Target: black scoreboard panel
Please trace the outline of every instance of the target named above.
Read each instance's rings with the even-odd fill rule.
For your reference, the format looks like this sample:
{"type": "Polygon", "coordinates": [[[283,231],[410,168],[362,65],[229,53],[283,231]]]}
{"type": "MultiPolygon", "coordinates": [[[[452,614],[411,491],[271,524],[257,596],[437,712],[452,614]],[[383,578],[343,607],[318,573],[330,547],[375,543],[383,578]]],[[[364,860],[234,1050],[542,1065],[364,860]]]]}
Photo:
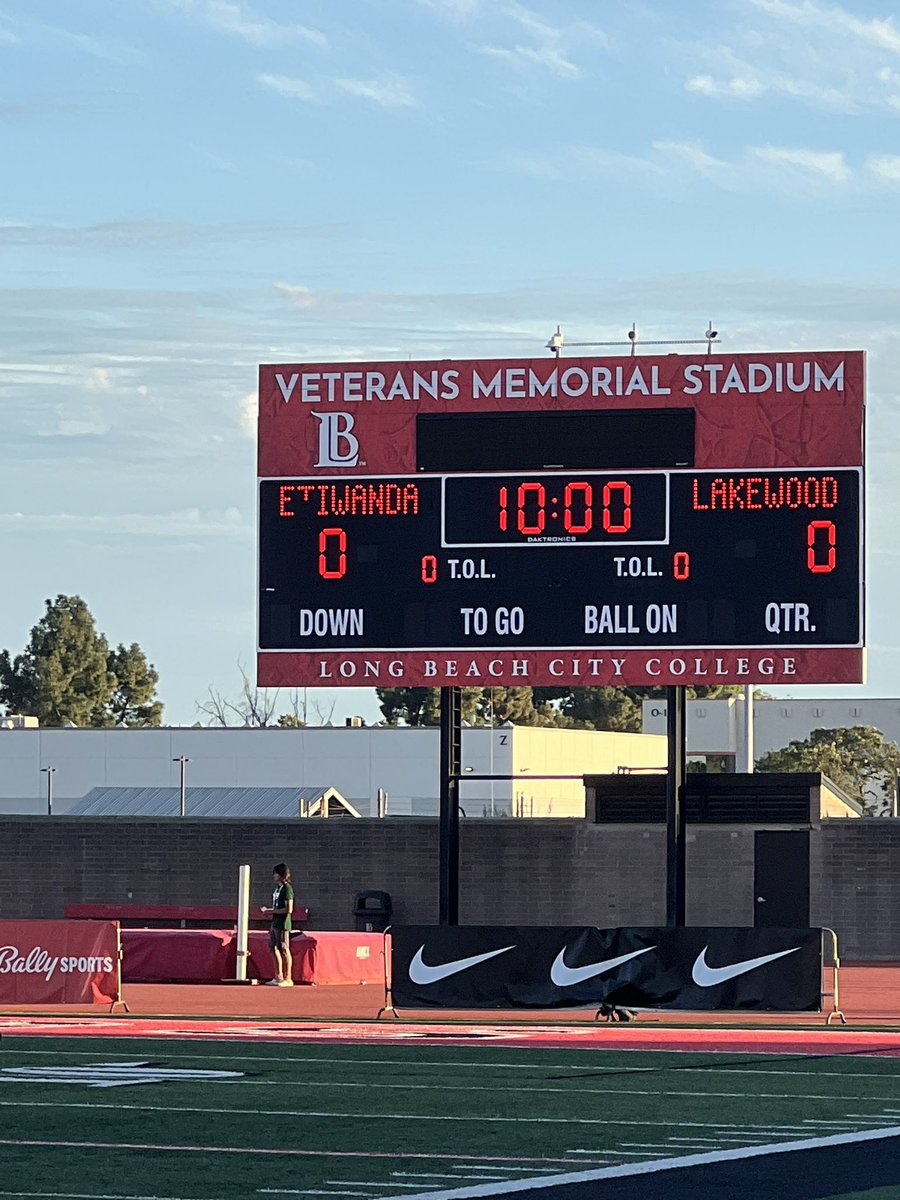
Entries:
{"type": "Polygon", "coordinates": [[[429,473],[513,470],[576,469],[682,467],[694,464],[696,412],[693,408],[657,408],[653,409],[579,410],[548,410],[418,414],[416,418],[416,469],[429,473]]]}
{"type": "Polygon", "coordinates": [[[788,471],[720,472],[681,470],[577,470],[325,479],[267,479],[260,481],[260,649],[265,650],[439,650],[663,647],[856,646],[862,644],[861,471],[854,469],[800,468],[788,471]]]}

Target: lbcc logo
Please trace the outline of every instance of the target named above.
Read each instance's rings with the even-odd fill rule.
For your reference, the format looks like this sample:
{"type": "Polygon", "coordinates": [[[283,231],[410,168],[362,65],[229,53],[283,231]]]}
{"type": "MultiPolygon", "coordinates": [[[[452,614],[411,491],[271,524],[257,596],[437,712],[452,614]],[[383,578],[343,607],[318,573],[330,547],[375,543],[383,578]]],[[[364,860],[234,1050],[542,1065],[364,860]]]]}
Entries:
{"type": "Polygon", "coordinates": [[[359,441],[352,431],[356,420],[349,412],[311,413],[319,423],[317,467],[343,467],[356,466],[359,459],[359,441]]]}

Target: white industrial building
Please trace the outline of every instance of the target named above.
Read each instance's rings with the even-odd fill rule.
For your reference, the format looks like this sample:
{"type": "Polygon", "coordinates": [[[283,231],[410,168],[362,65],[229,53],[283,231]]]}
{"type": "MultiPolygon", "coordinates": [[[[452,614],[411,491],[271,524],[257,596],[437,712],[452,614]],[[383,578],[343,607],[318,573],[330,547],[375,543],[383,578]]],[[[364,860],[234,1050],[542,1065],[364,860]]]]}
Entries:
{"type": "MultiPolygon", "coordinates": [[[[361,815],[378,815],[380,790],[389,816],[430,816],[438,812],[439,730],[432,728],[333,727],[294,729],[169,728],[134,730],[38,729],[31,722],[8,720],[0,723],[0,813],[46,814],[49,800],[54,812],[63,814],[94,788],[179,788],[183,769],[188,815],[192,788],[334,788],[361,815]]],[[[497,729],[464,728],[462,739],[463,774],[513,776],[509,779],[461,781],[461,802],[467,816],[582,817],[585,808],[581,776],[664,768],[667,760],[665,699],[643,702],[643,734],[506,726],[497,729]]],[[[754,699],[752,730],[748,724],[743,696],[687,702],[687,747],[689,756],[726,755],[740,772],[766,752],[806,738],[815,729],[869,724],[900,745],[900,699],[754,699]]]]}
{"type": "MultiPolygon", "coordinates": [[[[191,812],[191,788],[334,788],[360,814],[377,816],[379,789],[386,798],[387,816],[436,815],[438,811],[439,730],[435,728],[318,728],[290,729],[173,728],[130,730],[45,729],[0,727],[0,813],[64,813],[94,788],[180,788],[183,769],[187,815],[191,812]]],[[[515,776],[511,779],[461,781],[460,799],[467,816],[582,817],[584,810],[583,774],[614,773],[621,769],[665,768],[665,736],[507,726],[495,729],[464,728],[462,738],[462,770],[467,774],[515,776]]]]}
{"type": "MultiPolygon", "coordinates": [[[[688,756],[726,755],[733,758],[737,770],[742,771],[767,752],[785,747],[792,741],[805,741],[816,728],[839,728],[857,725],[871,726],[881,731],[886,739],[900,744],[900,699],[783,699],[753,699],[753,722],[748,724],[745,697],[731,696],[720,700],[689,700],[686,704],[686,735],[688,756]]],[[[667,715],[665,699],[644,700],[642,716],[644,733],[665,734],[667,715]]]]}

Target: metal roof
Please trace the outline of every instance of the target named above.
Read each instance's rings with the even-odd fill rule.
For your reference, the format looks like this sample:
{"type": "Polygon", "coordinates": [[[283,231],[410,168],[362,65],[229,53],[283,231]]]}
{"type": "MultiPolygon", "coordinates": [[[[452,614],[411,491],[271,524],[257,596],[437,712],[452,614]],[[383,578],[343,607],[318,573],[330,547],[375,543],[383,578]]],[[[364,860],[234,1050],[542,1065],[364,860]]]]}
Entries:
{"type": "MultiPolygon", "coordinates": [[[[334,787],[188,787],[186,791],[186,815],[190,817],[252,817],[276,819],[293,819],[302,815],[313,816],[323,815],[323,808],[332,810],[333,815],[361,816],[358,812],[334,787]]],[[[66,815],[176,817],[180,815],[180,787],[98,787],[92,789],[72,805],[66,815]]]]}

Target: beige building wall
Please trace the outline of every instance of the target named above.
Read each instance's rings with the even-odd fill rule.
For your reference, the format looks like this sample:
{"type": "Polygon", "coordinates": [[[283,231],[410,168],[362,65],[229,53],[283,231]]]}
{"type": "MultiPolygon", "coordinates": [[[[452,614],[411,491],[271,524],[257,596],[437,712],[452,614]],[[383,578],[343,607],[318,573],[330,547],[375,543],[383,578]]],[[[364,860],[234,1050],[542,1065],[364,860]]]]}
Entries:
{"type": "Polygon", "coordinates": [[[665,736],[641,734],[517,727],[513,742],[512,773],[518,777],[509,784],[513,816],[536,817],[583,817],[585,806],[583,775],[596,773],[615,773],[622,769],[665,769],[667,760],[667,741],[665,736]],[[541,779],[541,776],[577,776],[570,779],[541,779]]]}

